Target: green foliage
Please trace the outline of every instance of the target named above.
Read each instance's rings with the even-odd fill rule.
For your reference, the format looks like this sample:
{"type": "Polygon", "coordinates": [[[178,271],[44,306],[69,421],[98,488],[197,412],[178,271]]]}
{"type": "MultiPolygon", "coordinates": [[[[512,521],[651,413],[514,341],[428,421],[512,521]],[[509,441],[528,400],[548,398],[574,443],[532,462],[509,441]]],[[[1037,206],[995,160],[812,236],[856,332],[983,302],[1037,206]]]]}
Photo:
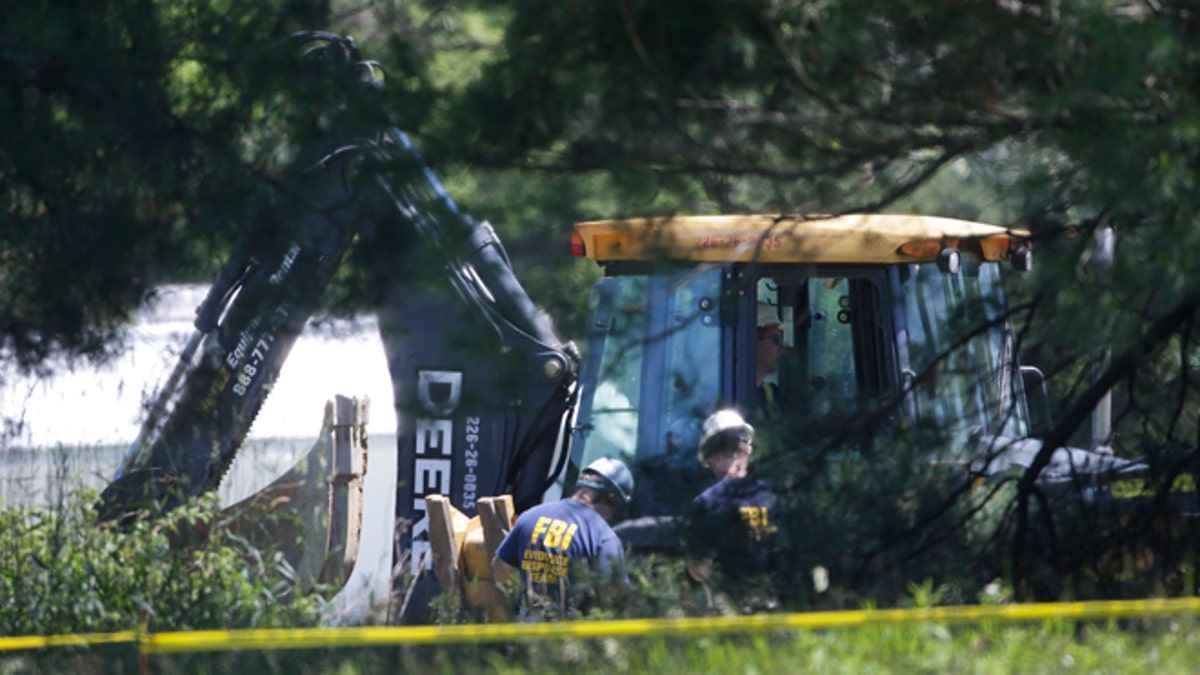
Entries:
{"type": "Polygon", "coordinates": [[[256,42],[264,45],[320,18],[320,7],[302,2],[259,2],[233,13],[223,2],[164,3],[136,1],[64,4],[10,3],[0,10],[0,19],[14,38],[0,43],[0,109],[7,121],[0,137],[0,285],[0,343],[8,357],[26,368],[38,365],[51,353],[102,355],[114,349],[120,328],[154,284],[210,270],[212,250],[222,250],[239,226],[252,221],[268,195],[253,179],[252,166],[237,162],[253,108],[274,96],[269,66],[250,52],[256,42]]]}
{"type": "Polygon", "coordinates": [[[216,497],[207,497],[183,507],[166,519],[140,522],[129,532],[94,525],[95,513],[86,505],[95,502],[95,494],[76,494],[71,506],[53,511],[7,506],[0,510],[0,635],[40,635],[128,630],[143,626],[152,631],[314,625],[318,619],[320,601],[312,595],[283,601],[291,596],[296,583],[294,572],[279,555],[252,550],[247,543],[221,527],[216,497]]]}
{"type": "Polygon", "coordinates": [[[1001,541],[1005,495],[986,487],[973,488],[962,479],[955,454],[943,450],[948,442],[940,428],[905,428],[865,415],[852,420],[798,420],[786,430],[764,429],[763,456],[756,460],[757,475],[768,476],[781,504],[773,520],[779,528],[779,546],[772,581],[785,607],[795,609],[816,607],[851,608],[869,601],[888,608],[913,595],[921,602],[969,603],[990,579],[1004,574],[1001,541]],[[804,437],[804,450],[780,451],[779,437],[804,437]],[[913,586],[919,578],[937,585],[936,601],[931,587],[913,586]],[[824,580],[815,584],[814,570],[821,568],[824,580]],[[872,435],[861,430],[880,429],[872,435]]]}
{"type": "MultiPolygon", "coordinates": [[[[738,673],[806,672],[837,673],[940,673],[1085,672],[1094,673],[1191,672],[1200,654],[1200,630],[1191,619],[1147,622],[1137,628],[1102,622],[1045,621],[1039,624],[952,625],[932,623],[728,635],[697,633],[687,637],[542,640],[504,644],[407,645],[394,647],[321,649],[272,652],[238,651],[212,654],[150,656],[150,667],[163,672],[227,673],[237,672],[353,675],[386,671],[456,673],[538,673],[550,670],[584,673],[645,673],[668,672],[738,673]]],[[[31,656],[0,658],[0,666],[12,672],[27,672],[40,662],[31,656]]],[[[70,664],[76,667],[100,667],[109,672],[116,661],[85,653],[70,664]]]]}

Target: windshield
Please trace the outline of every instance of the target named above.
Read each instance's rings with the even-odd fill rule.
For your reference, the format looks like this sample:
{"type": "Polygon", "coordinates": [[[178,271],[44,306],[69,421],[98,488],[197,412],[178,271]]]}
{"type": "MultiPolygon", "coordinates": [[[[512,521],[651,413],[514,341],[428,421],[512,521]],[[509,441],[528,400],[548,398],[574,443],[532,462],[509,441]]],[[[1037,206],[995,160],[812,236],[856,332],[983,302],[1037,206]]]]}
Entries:
{"type": "Polygon", "coordinates": [[[1014,343],[1005,305],[999,265],[989,264],[980,265],[964,261],[963,268],[958,274],[943,273],[931,264],[910,266],[911,273],[904,282],[908,347],[912,372],[908,374],[919,382],[914,391],[919,414],[928,417],[940,427],[949,431],[957,447],[965,447],[968,440],[981,434],[1022,437],[1027,434],[1026,411],[1015,402],[1022,400],[1015,388],[1020,386],[1019,378],[1014,378],[1014,343]]]}

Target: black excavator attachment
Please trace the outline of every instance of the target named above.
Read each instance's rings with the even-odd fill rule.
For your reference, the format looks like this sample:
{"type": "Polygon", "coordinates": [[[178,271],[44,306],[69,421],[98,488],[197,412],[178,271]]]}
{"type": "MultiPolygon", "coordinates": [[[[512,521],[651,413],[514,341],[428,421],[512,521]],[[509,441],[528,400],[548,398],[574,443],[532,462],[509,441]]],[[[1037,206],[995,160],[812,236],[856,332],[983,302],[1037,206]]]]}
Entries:
{"type": "MultiPolygon", "coordinates": [[[[434,278],[398,266],[377,271],[380,327],[395,394],[398,462],[396,512],[398,531],[394,561],[407,561],[415,579],[417,602],[437,591],[430,569],[424,496],[444,493],[463,513],[474,514],[479,497],[511,493],[520,509],[536,503],[565,472],[578,395],[578,352],[573,344],[561,341],[521,287],[491,226],[460,211],[403,131],[388,128],[345,131],[353,141],[324,155],[304,177],[306,202],[285,236],[243,245],[228,261],[197,311],[196,330],[152,406],[114,481],[102,492],[97,508],[99,521],[127,524],[140,517],[170,510],[188,499],[216,488],[249,432],[290,351],[354,240],[386,251],[399,242],[395,258],[436,260],[434,278]]],[[[304,56],[341,59],[378,87],[379,66],[361,59],[352,40],[324,32],[296,36],[307,46],[304,56]]]]}

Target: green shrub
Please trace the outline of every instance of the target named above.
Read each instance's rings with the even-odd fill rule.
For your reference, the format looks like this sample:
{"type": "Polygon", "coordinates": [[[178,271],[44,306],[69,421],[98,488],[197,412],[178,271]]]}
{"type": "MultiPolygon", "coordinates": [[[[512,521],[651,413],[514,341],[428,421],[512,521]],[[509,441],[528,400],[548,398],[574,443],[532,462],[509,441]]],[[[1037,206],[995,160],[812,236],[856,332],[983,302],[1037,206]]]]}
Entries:
{"type": "Polygon", "coordinates": [[[126,630],[144,624],[150,631],[315,625],[319,619],[320,599],[314,596],[292,597],[296,575],[280,554],[260,552],[221,526],[219,503],[214,495],[201,498],[161,519],[139,522],[128,532],[95,524],[95,494],[82,492],[60,509],[42,510],[16,506],[0,507],[0,635],[37,635],[126,630]]]}

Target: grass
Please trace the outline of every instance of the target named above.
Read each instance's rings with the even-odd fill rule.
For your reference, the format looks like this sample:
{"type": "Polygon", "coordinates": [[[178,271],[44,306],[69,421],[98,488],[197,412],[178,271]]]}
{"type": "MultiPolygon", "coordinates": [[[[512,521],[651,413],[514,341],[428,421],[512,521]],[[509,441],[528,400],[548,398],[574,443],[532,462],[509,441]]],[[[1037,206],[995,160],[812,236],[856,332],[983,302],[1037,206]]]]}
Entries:
{"type": "MultiPolygon", "coordinates": [[[[687,637],[652,638],[561,639],[525,642],[283,650],[251,650],[146,656],[146,672],[355,674],[380,672],[503,673],[565,672],[574,673],[895,673],[1191,673],[1200,662],[1200,624],[1192,617],[1116,622],[1061,620],[1015,623],[992,619],[971,624],[931,622],[814,630],[766,630],[753,634],[696,633],[687,637]]],[[[75,495],[69,506],[51,512],[15,507],[0,508],[0,616],[0,634],[54,634],[134,628],[148,618],[151,631],[254,627],[294,627],[315,624],[318,603],[280,601],[289,587],[289,575],[261,555],[248,563],[240,540],[216,536],[202,549],[173,550],[168,535],[173,522],[215,518],[219,509],[213,495],[159,523],[144,522],[128,535],[96,528],[87,506],[95,495],[75,495]]],[[[0,652],[0,675],[48,672],[138,672],[142,664],[135,644],[109,644],[85,648],[67,647],[25,652],[0,652]]],[[[611,618],[703,614],[697,590],[678,582],[685,574],[677,562],[651,560],[631,570],[633,602],[611,618]]],[[[941,588],[928,581],[910,584],[907,604],[931,608],[947,601],[941,588]]],[[[453,607],[444,607],[438,620],[452,623],[471,619],[453,607]]],[[[1011,596],[1002,590],[982,594],[981,602],[1008,602],[1011,596]]]]}
{"type": "MultiPolygon", "coordinates": [[[[729,636],[697,635],[686,638],[563,640],[502,644],[376,647],[149,656],[149,672],[228,673],[236,672],[353,675],[379,672],[466,673],[517,674],[555,672],[582,674],[667,673],[757,674],[810,672],[817,673],[1192,673],[1200,661],[1200,629],[1191,618],[1120,624],[1058,620],[1032,624],[985,624],[949,626],[935,623],[812,631],[792,631],[729,636]]],[[[0,656],[0,673],[46,672],[62,670],[116,672],[136,663],[136,655],[128,645],[123,652],[111,646],[100,650],[0,656]]]]}

